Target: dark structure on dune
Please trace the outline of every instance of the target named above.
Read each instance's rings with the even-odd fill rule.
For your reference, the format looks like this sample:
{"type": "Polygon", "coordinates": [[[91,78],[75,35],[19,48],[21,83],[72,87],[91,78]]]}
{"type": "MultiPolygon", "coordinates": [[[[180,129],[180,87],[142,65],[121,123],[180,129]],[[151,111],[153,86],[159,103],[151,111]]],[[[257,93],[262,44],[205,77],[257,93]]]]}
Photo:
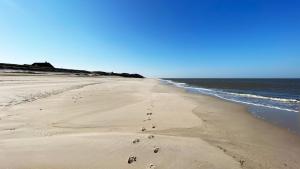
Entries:
{"type": "Polygon", "coordinates": [[[109,72],[97,71],[92,71],[80,70],[72,69],[56,68],[51,64],[48,62],[37,62],[30,65],[26,64],[22,65],[14,64],[0,63],[0,69],[13,70],[19,70],[30,73],[34,73],[34,71],[47,72],[53,72],[68,73],[80,76],[117,76],[131,78],[144,78],[143,76],[138,74],[120,73],[109,72]]]}
{"type": "Polygon", "coordinates": [[[30,66],[40,68],[45,68],[54,69],[54,66],[52,65],[48,62],[38,62],[34,63],[30,66]]]}

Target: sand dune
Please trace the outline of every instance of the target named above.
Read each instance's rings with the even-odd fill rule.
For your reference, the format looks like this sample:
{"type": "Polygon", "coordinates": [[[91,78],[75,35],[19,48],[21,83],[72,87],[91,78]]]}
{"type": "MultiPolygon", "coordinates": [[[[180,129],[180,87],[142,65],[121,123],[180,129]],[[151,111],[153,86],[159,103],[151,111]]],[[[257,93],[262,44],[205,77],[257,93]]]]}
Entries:
{"type": "Polygon", "coordinates": [[[203,169],[212,168],[216,169],[253,168],[300,168],[300,142],[298,137],[283,130],[251,117],[243,107],[208,97],[191,95],[173,87],[160,84],[158,80],[152,79],[99,78],[85,77],[49,76],[1,76],[0,89],[1,93],[0,134],[0,168],[21,169],[65,168],[80,169],[100,169],[138,168],[203,169]],[[129,164],[130,157],[134,157],[129,164]]]}

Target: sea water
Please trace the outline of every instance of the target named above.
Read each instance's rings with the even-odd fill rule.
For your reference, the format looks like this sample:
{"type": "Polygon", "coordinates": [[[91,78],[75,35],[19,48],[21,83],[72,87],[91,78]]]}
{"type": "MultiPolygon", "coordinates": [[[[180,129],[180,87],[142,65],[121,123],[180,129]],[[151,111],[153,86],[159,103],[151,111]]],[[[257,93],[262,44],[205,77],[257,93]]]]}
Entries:
{"type": "Polygon", "coordinates": [[[257,117],[285,128],[293,132],[300,134],[300,112],[299,114],[300,106],[300,79],[212,79],[192,78],[194,79],[186,78],[179,78],[175,79],[162,79],[162,82],[165,83],[186,89],[189,92],[203,94],[242,104],[247,105],[250,113],[257,117]]]}

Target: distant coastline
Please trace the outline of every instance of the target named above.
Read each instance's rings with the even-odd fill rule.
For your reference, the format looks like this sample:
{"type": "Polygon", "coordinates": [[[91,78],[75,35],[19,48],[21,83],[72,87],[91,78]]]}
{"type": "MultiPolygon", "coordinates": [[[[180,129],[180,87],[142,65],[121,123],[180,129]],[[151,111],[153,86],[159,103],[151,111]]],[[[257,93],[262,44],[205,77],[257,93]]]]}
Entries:
{"type": "Polygon", "coordinates": [[[51,64],[48,62],[37,62],[30,65],[28,64],[22,64],[24,65],[19,64],[1,63],[0,64],[0,70],[12,70],[25,71],[22,73],[26,73],[45,72],[53,72],[68,73],[76,75],[85,76],[117,76],[131,78],[143,78],[145,77],[139,74],[121,73],[108,72],[100,71],[92,71],[82,70],[72,69],[60,68],[56,68],[51,64]]]}

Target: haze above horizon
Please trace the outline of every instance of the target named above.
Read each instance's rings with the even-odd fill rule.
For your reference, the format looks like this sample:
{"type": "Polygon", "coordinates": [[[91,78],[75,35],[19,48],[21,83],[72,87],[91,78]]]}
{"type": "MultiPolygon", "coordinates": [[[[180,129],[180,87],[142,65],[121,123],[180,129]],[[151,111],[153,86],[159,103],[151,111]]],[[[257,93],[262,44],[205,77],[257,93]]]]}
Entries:
{"type": "Polygon", "coordinates": [[[205,0],[201,1],[193,0],[184,1],[174,0],[103,0],[99,1],[87,0],[41,0],[0,0],[0,62],[5,63],[30,64],[34,62],[47,61],[58,67],[92,70],[137,73],[150,77],[224,78],[300,78],[300,1],[294,0],[283,0],[279,1],[263,0],[205,0]]]}

